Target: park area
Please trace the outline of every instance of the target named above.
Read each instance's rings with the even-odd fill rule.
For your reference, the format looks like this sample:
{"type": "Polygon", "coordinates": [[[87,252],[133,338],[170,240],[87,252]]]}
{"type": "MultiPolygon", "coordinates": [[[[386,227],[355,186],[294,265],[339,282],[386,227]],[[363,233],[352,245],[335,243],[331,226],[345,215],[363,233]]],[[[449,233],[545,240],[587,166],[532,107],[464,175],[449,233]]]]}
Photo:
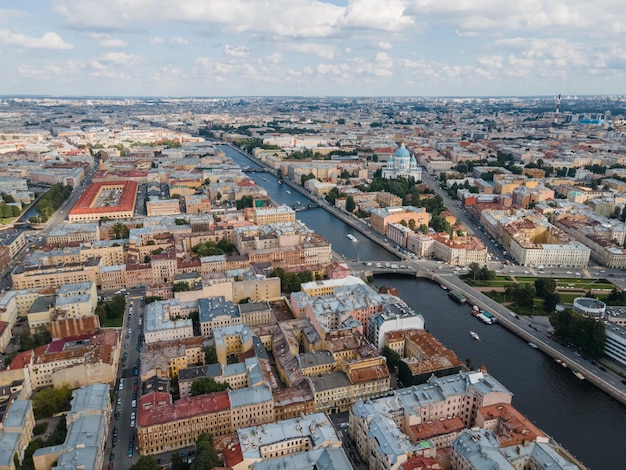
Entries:
{"type": "Polygon", "coordinates": [[[470,273],[463,280],[468,284],[518,314],[523,315],[548,315],[553,312],[557,304],[571,305],[576,297],[594,297],[609,304],[613,302],[622,303],[621,292],[617,292],[614,285],[604,279],[570,278],[559,279],[509,276],[496,276],[491,279],[474,279],[470,273]]]}

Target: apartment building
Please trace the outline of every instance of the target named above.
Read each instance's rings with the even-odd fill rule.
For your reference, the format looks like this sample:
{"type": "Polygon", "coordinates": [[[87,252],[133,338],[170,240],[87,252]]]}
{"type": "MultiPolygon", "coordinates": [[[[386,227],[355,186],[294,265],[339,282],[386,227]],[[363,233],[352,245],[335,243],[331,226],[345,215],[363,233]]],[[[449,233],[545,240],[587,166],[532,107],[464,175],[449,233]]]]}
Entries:
{"type": "Polygon", "coordinates": [[[372,209],[370,222],[372,229],[384,235],[387,235],[387,225],[390,223],[400,223],[403,221],[408,224],[412,219],[416,227],[423,225],[428,226],[430,219],[430,214],[423,208],[418,208],[411,206],[396,206],[377,209],[372,209]]]}
{"type": "Polygon", "coordinates": [[[250,326],[256,326],[270,323],[272,316],[271,309],[268,302],[252,302],[245,304],[236,305],[221,296],[204,299],[200,299],[198,302],[200,327],[203,335],[207,336],[211,335],[214,329],[224,327],[244,324],[250,326]]]}
{"type": "Polygon", "coordinates": [[[160,199],[157,197],[151,197],[149,201],[146,201],[146,212],[149,217],[155,216],[159,216],[176,215],[181,214],[180,201],[179,199],[160,199]]]}
{"type": "Polygon", "coordinates": [[[105,383],[96,383],[72,391],[71,409],[66,418],[67,432],[65,440],[61,445],[37,449],[33,455],[33,459],[36,470],[49,470],[53,468],[87,468],[92,469],[103,468],[105,461],[105,446],[111,421],[111,406],[109,385],[105,383]]]}
{"type": "Polygon", "coordinates": [[[244,324],[229,326],[214,328],[213,335],[218,362],[221,364],[227,364],[228,356],[238,355],[253,349],[253,338],[248,326],[244,324]]]}
{"type": "Polygon", "coordinates": [[[231,405],[228,391],[224,391],[193,397],[182,398],[173,403],[169,393],[159,392],[152,392],[143,396],[138,400],[137,413],[137,430],[139,450],[141,455],[153,455],[194,445],[198,436],[203,433],[208,433],[214,436],[219,436],[233,431],[231,416],[231,405]]]}
{"type": "Polygon", "coordinates": [[[342,442],[335,432],[334,427],[327,415],[323,413],[315,413],[309,415],[268,424],[242,428],[237,430],[237,443],[240,459],[228,459],[229,467],[235,469],[246,469],[257,466],[261,461],[267,464],[273,461],[276,466],[276,459],[285,456],[316,451],[325,448],[341,449],[342,442]]]}
{"type": "Polygon", "coordinates": [[[100,232],[98,224],[77,224],[64,224],[53,227],[46,237],[46,243],[50,245],[65,245],[78,242],[97,242],[100,238],[100,232]]]}
{"type": "Polygon", "coordinates": [[[459,470],[471,470],[477,468],[497,468],[505,470],[523,468],[553,468],[561,470],[577,470],[578,466],[562,457],[558,451],[551,447],[546,438],[537,438],[533,440],[531,435],[527,441],[517,445],[503,446],[500,440],[493,430],[477,428],[463,431],[452,443],[450,461],[453,467],[459,470]]]}
{"type": "Polygon", "coordinates": [[[192,321],[188,316],[193,312],[198,311],[198,305],[196,301],[188,302],[182,302],[176,299],[152,302],[146,305],[144,319],[144,329],[145,343],[148,344],[160,341],[167,341],[193,337],[193,328],[192,321]]]}
{"type": "Polygon", "coordinates": [[[387,332],[384,337],[384,345],[397,352],[402,358],[398,368],[397,380],[406,387],[425,383],[433,375],[440,377],[459,373],[463,368],[463,364],[453,351],[445,347],[433,336],[428,332],[421,329],[409,329],[405,330],[396,330],[387,332]]]}
{"type": "Polygon", "coordinates": [[[193,195],[187,195],[183,198],[184,202],[185,212],[188,214],[209,213],[211,210],[211,199],[205,196],[193,195]]]}
{"type": "Polygon", "coordinates": [[[115,379],[116,369],[120,353],[120,332],[112,330],[103,330],[95,335],[91,334],[62,338],[35,349],[33,354],[28,356],[24,366],[29,370],[32,389],[50,386],[59,387],[65,385],[72,387],[86,386],[95,383],[112,383],[115,379]]]}
{"type": "Polygon", "coordinates": [[[99,259],[93,259],[83,263],[74,263],[56,266],[42,267],[17,265],[11,274],[14,289],[37,289],[49,287],[58,288],[65,284],[71,284],[87,282],[91,282],[98,285],[99,265],[99,259]]]}
{"type": "Polygon", "coordinates": [[[426,384],[392,391],[390,396],[366,401],[359,400],[350,411],[350,432],[360,456],[367,456],[370,468],[376,470],[387,470],[399,467],[410,455],[423,453],[425,448],[434,446],[447,447],[459,433],[459,423],[452,418],[458,417],[464,427],[474,426],[479,407],[503,403],[510,403],[512,395],[506,388],[485,372],[460,372],[459,374],[439,378],[431,377],[426,384]],[[424,446],[428,439],[421,431],[416,434],[420,439],[410,439],[405,430],[418,425],[428,425],[445,420],[452,420],[449,431],[442,434],[439,425],[430,428],[437,433],[437,439],[424,446]]]}
{"type": "Polygon", "coordinates": [[[0,418],[0,462],[0,470],[15,470],[16,466],[15,458],[20,463],[22,463],[26,449],[31,441],[35,424],[35,420],[31,400],[12,400],[0,418]]]}
{"type": "Polygon", "coordinates": [[[257,225],[266,225],[280,223],[292,223],[296,222],[296,217],[295,210],[285,204],[280,206],[270,207],[257,207],[253,208],[253,222],[257,225]]]}
{"type": "Polygon", "coordinates": [[[415,329],[424,330],[424,319],[422,315],[415,312],[403,302],[398,299],[397,303],[384,304],[382,311],[374,313],[370,318],[368,322],[367,337],[371,344],[379,350],[383,348],[385,335],[389,332],[393,331],[410,330],[415,329]]]}
{"type": "Polygon", "coordinates": [[[166,377],[171,378],[180,374],[189,368],[201,365],[205,363],[205,358],[203,346],[205,338],[201,337],[191,337],[179,339],[161,341],[154,343],[147,343],[141,351],[141,376],[142,382],[152,377],[166,377]]]}

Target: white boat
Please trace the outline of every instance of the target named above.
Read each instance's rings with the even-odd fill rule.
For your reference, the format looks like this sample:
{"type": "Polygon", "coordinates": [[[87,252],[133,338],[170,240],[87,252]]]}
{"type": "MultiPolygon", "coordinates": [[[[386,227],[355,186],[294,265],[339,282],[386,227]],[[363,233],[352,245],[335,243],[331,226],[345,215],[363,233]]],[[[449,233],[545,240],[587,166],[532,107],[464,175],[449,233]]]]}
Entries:
{"type": "Polygon", "coordinates": [[[531,348],[536,349],[538,349],[538,347],[535,343],[529,342],[528,344],[531,348]]]}
{"type": "Polygon", "coordinates": [[[287,190],[286,191],[287,194],[291,194],[291,191],[287,190]]]}
{"type": "Polygon", "coordinates": [[[358,239],[354,236],[351,234],[346,234],[347,238],[351,240],[351,241],[356,243],[357,241],[358,243],[358,239]]]}
{"type": "Polygon", "coordinates": [[[478,334],[473,331],[470,331],[470,335],[471,335],[473,339],[478,340],[480,340],[480,338],[478,334]]]}
{"type": "Polygon", "coordinates": [[[578,379],[583,380],[585,379],[584,375],[577,371],[572,370],[573,373],[578,379]]]}

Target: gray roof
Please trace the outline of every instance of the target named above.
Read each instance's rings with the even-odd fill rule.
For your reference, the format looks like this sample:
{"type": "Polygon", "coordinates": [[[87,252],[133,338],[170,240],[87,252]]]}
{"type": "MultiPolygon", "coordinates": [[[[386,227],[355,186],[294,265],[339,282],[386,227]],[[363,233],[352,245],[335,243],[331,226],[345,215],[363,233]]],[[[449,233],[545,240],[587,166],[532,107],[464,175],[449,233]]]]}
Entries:
{"type": "Polygon", "coordinates": [[[21,438],[21,433],[13,432],[0,432],[0,468],[12,468],[13,460],[13,456],[18,452],[19,442],[21,438]]]}
{"type": "Polygon", "coordinates": [[[262,302],[254,302],[243,304],[239,304],[238,307],[241,314],[244,314],[254,312],[265,311],[271,309],[268,301],[262,302]]]}
{"type": "Polygon", "coordinates": [[[246,406],[257,403],[262,403],[274,400],[272,394],[270,387],[267,385],[262,385],[260,386],[252,387],[234,390],[228,390],[228,393],[231,405],[231,409],[246,406]]]}
{"type": "Polygon", "coordinates": [[[75,415],[83,414],[86,411],[98,411],[104,413],[110,406],[110,397],[109,392],[110,388],[108,384],[97,383],[77,389],[72,392],[71,410],[68,414],[68,419],[75,415]]]}
{"type": "Polygon", "coordinates": [[[296,356],[296,359],[300,368],[304,368],[322,365],[327,364],[332,364],[336,362],[336,360],[330,351],[324,350],[319,351],[315,351],[308,353],[303,353],[296,356]]]}
{"type": "Polygon", "coordinates": [[[24,427],[30,410],[32,406],[30,400],[14,400],[11,404],[4,417],[3,424],[3,428],[20,428],[24,427]]]}
{"type": "Polygon", "coordinates": [[[353,468],[350,461],[343,448],[322,448],[324,449],[311,450],[278,458],[264,460],[253,464],[253,470],[310,470],[314,468],[329,470],[352,470],[353,468]]]}
{"type": "Polygon", "coordinates": [[[344,371],[334,371],[329,373],[316,376],[307,377],[314,393],[332,389],[351,386],[351,383],[344,371]]]}
{"type": "Polygon", "coordinates": [[[490,470],[495,468],[503,470],[514,470],[516,467],[509,462],[501,453],[499,449],[499,442],[492,430],[486,429],[473,429],[471,430],[466,430],[453,441],[452,446],[455,451],[469,464],[471,468],[478,470],[490,470]]]}
{"type": "Polygon", "coordinates": [[[273,423],[239,429],[237,432],[244,459],[260,459],[262,447],[294,439],[309,438],[312,449],[329,446],[340,446],[340,441],[328,416],[324,413],[313,413],[302,417],[283,420],[273,423]]]}
{"type": "Polygon", "coordinates": [[[227,316],[233,318],[239,317],[239,312],[236,305],[235,305],[230,301],[226,300],[223,296],[216,297],[198,300],[199,316],[200,323],[209,322],[218,317],[223,316],[227,316]]]}

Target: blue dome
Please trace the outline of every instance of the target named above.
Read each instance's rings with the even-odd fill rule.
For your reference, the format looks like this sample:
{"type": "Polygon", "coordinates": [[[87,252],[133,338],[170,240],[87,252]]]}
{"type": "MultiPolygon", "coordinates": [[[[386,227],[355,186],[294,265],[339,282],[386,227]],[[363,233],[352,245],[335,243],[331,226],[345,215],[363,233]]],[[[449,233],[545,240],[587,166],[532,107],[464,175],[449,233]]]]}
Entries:
{"type": "Polygon", "coordinates": [[[395,157],[398,158],[405,159],[409,159],[410,157],[410,153],[405,147],[403,143],[399,149],[395,152],[395,157]]]}

